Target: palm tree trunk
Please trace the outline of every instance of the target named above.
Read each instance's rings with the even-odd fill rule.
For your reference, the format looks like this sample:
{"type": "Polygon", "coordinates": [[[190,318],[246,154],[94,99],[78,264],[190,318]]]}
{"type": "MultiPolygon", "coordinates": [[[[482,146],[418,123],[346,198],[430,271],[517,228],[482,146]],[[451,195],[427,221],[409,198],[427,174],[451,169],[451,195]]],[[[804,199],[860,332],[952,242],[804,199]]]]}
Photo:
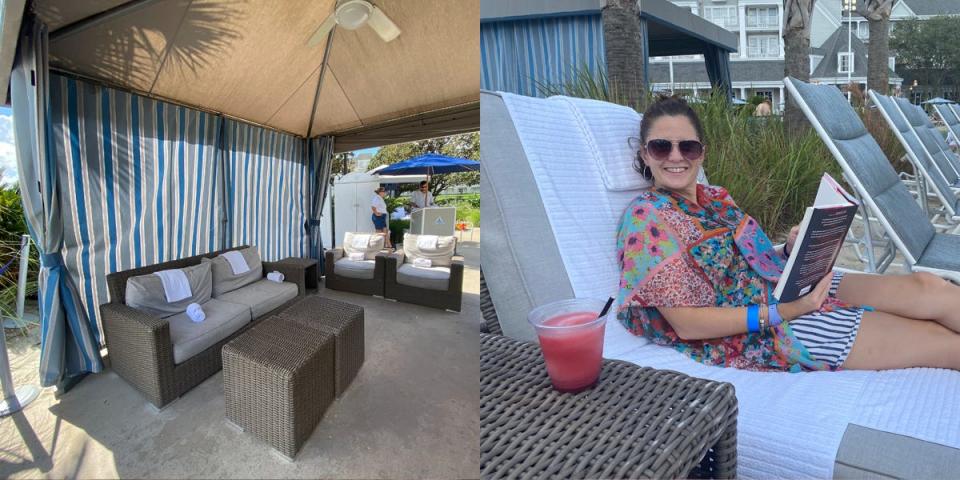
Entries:
{"type": "Polygon", "coordinates": [[[629,106],[640,108],[641,94],[645,89],[644,80],[644,55],[639,13],[636,0],[608,0],[601,12],[605,49],[607,74],[612,98],[623,98],[629,106]]]}
{"type": "Polygon", "coordinates": [[[857,13],[867,19],[869,23],[870,38],[868,48],[868,78],[867,84],[868,88],[875,90],[886,95],[889,88],[889,68],[888,64],[889,48],[889,20],[894,0],[861,0],[857,7],[857,13]]]}
{"type": "MultiPolygon", "coordinates": [[[[810,69],[810,33],[811,17],[814,6],[816,0],[785,0],[784,9],[784,28],[783,32],[784,50],[784,61],[785,75],[805,81],[809,81],[810,69]]],[[[806,130],[807,121],[793,99],[788,95],[784,115],[784,121],[787,131],[796,134],[806,130]]]]}

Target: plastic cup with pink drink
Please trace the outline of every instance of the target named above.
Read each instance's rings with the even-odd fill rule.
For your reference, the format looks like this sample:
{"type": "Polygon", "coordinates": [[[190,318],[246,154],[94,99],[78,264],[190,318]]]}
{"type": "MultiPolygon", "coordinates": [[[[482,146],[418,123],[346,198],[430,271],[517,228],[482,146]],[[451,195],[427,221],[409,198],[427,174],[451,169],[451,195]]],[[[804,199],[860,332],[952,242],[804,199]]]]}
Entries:
{"type": "Polygon", "coordinates": [[[555,389],[559,391],[572,393],[582,391],[595,385],[601,369],[603,344],[606,316],[598,317],[605,305],[605,301],[596,299],[572,299],[554,302],[537,307],[528,314],[528,320],[537,331],[548,374],[555,389]]]}

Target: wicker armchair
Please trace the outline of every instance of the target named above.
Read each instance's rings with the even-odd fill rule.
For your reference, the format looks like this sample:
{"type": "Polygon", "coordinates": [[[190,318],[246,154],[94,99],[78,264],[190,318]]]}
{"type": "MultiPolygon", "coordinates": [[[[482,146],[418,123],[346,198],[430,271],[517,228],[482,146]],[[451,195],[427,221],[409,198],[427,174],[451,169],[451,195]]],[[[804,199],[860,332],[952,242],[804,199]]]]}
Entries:
{"type": "Polygon", "coordinates": [[[385,270],[384,297],[398,301],[460,312],[461,308],[463,276],[463,257],[454,256],[450,266],[450,273],[447,290],[436,290],[401,284],[397,282],[397,272],[404,262],[404,254],[401,250],[385,257],[385,270]]]}
{"type": "Polygon", "coordinates": [[[378,254],[375,260],[374,274],[372,279],[355,278],[336,274],[336,262],[344,257],[344,250],[340,248],[325,250],[325,261],[326,271],[324,283],[326,288],[343,291],[383,297],[384,295],[384,274],[386,253],[382,253],[378,254]]]}
{"type": "MultiPolygon", "coordinates": [[[[161,408],[223,368],[221,350],[224,345],[259,321],[288,306],[289,302],[255,319],[226,338],[179,364],[175,364],[168,320],[154,316],[126,305],[125,296],[127,280],[131,277],[148,274],[165,269],[181,268],[199,264],[203,257],[212,258],[226,251],[244,249],[246,245],[229,249],[114,273],[107,275],[107,282],[110,292],[110,302],[100,307],[110,362],[114,371],[143,394],[156,407],[161,408]]],[[[262,262],[264,274],[271,271],[278,271],[284,274],[285,281],[297,284],[300,296],[304,290],[304,270],[294,265],[288,265],[276,262],[262,262]]]]}

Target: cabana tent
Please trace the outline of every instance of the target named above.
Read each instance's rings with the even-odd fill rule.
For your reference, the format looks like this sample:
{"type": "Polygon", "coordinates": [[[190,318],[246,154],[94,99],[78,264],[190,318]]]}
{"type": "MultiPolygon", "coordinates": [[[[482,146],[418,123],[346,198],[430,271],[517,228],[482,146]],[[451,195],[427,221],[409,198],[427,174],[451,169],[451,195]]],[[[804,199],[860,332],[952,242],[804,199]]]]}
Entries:
{"type": "Polygon", "coordinates": [[[379,2],[378,6],[403,32],[389,44],[364,25],[354,31],[338,27],[316,46],[307,42],[336,6],[335,0],[286,0],[282,2],[243,2],[227,0],[37,0],[25,9],[23,0],[4,2],[0,69],[13,68],[10,82],[24,205],[33,238],[41,251],[42,384],[68,387],[71,380],[101,369],[99,349],[103,342],[98,306],[107,301],[106,274],[240,244],[256,245],[266,261],[294,255],[323,258],[318,225],[333,152],[478,130],[478,0],[379,2]]]}

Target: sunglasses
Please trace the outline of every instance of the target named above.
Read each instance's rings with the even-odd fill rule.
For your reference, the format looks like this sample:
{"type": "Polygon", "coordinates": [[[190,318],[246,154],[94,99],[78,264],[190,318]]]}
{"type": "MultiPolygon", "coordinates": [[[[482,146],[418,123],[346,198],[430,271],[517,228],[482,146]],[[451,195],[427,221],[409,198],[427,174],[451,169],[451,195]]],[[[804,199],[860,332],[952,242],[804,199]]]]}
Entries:
{"type": "Polygon", "coordinates": [[[678,142],[674,142],[664,139],[654,139],[648,141],[645,146],[647,153],[654,159],[658,161],[663,161],[667,160],[675,144],[683,158],[689,161],[693,161],[699,159],[703,154],[704,150],[704,146],[701,142],[694,140],[683,140],[678,142]]]}

